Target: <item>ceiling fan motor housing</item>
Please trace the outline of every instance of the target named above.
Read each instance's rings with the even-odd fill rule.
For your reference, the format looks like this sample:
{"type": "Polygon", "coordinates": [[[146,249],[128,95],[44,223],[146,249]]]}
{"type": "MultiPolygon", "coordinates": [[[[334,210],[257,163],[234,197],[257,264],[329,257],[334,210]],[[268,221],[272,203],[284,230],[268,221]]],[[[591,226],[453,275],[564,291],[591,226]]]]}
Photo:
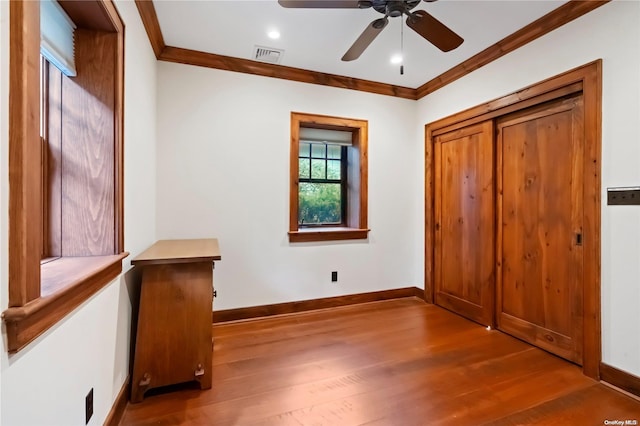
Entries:
{"type": "Polygon", "coordinates": [[[417,6],[421,0],[373,0],[369,2],[361,2],[364,3],[370,3],[372,8],[381,13],[387,15],[391,17],[396,17],[401,16],[417,6]]]}
{"type": "MultiPolygon", "coordinates": [[[[464,40],[441,22],[424,10],[411,11],[420,4],[421,0],[303,0],[277,0],[280,5],[287,8],[314,8],[318,9],[345,8],[349,9],[358,8],[363,9],[372,8],[384,16],[371,22],[342,57],[342,61],[352,61],[358,58],[385,27],[389,22],[389,17],[395,18],[407,15],[406,25],[419,35],[444,52],[450,51],[458,47],[464,40]]],[[[425,0],[425,2],[432,2],[437,0],[425,0]]]]}

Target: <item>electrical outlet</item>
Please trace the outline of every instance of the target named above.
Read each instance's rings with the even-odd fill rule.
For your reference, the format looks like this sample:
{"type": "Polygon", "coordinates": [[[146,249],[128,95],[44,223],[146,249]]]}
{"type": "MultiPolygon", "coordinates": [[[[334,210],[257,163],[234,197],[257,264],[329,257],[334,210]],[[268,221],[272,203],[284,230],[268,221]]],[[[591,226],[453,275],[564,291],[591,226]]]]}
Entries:
{"type": "Polygon", "coordinates": [[[93,400],[93,388],[91,388],[91,389],[85,398],[85,424],[88,424],[93,414],[94,407],[93,400]]]}
{"type": "Polygon", "coordinates": [[[338,272],[336,271],[332,271],[331,276],[331,281],[333,282],[337,282],[338,280],[338,272]]]}

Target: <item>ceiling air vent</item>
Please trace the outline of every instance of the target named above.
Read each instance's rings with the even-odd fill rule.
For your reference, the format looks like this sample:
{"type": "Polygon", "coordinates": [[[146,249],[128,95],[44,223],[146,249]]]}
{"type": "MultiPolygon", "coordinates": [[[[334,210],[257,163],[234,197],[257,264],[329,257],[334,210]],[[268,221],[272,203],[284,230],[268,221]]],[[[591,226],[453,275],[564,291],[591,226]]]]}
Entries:
{"type": "Polygon", "coordinates": [[[254,46],[254,49],[252,59],[257,61],[274,64],[280,64],[281,60],[285,50],[259,46],[254,46]]]}

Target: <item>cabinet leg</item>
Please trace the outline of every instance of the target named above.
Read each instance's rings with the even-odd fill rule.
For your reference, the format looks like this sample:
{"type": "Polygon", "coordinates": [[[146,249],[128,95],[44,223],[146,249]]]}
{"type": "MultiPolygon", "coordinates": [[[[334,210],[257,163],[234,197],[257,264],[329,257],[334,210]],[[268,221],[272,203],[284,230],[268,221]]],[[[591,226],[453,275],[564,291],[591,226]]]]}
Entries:
{"type": "Polygon", "coordinates": [[[151,380],[149,373],[145,373],[142,379],[134,381],[132,383],[131,395],[130,399],[131,403],[137,403],[142,402],[145,392],[149,387],[151,380]]]}
{"type": "Polygon", "coordinates": [[[210,389],[212,385],[212,377],[211,367],[204,368],[202,364],[198,364],[198,366],[195,372],[195,378],[199,383],[201,389],[210,389]]]}
{"type": "Polygon", "coordinates": [[[207,369],[207,370],[204,375],[199,377],[198,381],[200,385],[200,389],[204,390],[205,389],[210,389],[212,386],[212,374],[210,369],[207,369]]]}

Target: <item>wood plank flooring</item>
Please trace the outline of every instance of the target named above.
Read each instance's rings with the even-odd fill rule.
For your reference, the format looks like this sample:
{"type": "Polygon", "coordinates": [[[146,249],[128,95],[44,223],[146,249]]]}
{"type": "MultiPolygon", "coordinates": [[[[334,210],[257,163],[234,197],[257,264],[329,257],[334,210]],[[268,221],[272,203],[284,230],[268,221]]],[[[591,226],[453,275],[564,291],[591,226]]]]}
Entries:
{"type": "Polygon", "coordinates": [[[213,389],[201,392],[192,386],[178,386],[165,393],[147,396],[142,403],[128,405],[120,425],[296,425],[389,425],[393,426],[430,425],[530,425],[605,425],[604,420],[640,420],[640,402],[582,375],[579,367],[495,330],[489,330],[438,307],[413,298],[406,298],[266,319],[214,325],[213,389]]]}

